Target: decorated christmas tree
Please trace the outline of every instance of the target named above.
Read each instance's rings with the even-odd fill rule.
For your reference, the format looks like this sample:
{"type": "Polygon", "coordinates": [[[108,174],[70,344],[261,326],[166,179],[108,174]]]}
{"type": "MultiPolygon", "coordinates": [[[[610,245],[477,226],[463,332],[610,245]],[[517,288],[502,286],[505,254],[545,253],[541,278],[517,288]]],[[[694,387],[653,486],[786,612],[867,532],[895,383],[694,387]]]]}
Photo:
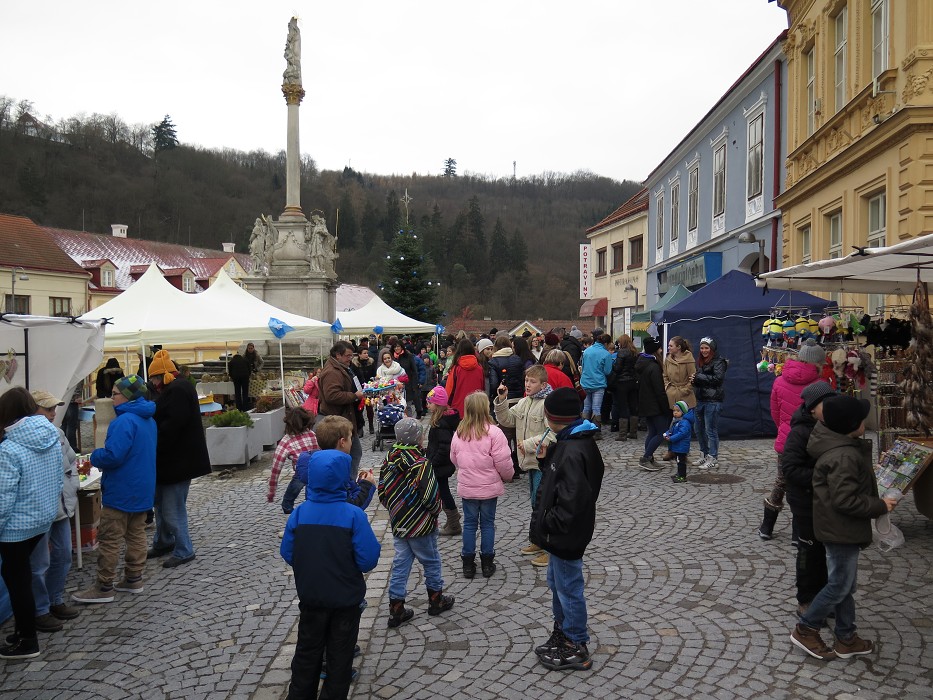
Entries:
{"type": "Polygon", "coordinates": [[[430,260],[425,257],[420,239],[414,229],[406,225],[398,231],[393,240],[385,261],[383,281],[379,286],[379,293],[386,303],[407,316],[425,322],[436,323],[440,315],[436,302],[437,293],[440,283],[430,277],[430,260]]]}

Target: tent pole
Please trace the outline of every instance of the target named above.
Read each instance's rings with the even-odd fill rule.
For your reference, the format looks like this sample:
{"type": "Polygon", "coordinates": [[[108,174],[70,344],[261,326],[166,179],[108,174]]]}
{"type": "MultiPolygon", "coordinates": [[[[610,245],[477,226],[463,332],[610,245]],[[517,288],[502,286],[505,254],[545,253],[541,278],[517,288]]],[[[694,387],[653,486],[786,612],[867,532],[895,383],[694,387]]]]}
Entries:
{"type": "Polygon", "coordinates": [[[667,355],[668,339],[669,323],[664,323],[662,332],[663,336],[663,341],[662,352],[664,357],[668,356],[667,355]]]}
{"type": "Polygon", "coordinates": [[[145,344],[141,340],[140,349],[142,357],[143,373],[143,377],[144,381],[148,382],[148,367],[146,361],[145,348],[145,344]]]}
{"type": "Polygon", "coordinates": [[[285,390],[284,379],[284,366],[282,344],[281,340],[279,340],[279,347],[280,369],[280,375],[283,406],[287,405],[286,404],[285,390]]]}

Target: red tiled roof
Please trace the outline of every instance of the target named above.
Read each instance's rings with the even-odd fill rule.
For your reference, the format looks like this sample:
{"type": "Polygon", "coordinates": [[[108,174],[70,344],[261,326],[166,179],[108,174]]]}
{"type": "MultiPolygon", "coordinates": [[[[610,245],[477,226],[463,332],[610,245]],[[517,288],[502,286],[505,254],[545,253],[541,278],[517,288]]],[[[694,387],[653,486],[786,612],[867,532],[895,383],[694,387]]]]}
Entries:
{"type": "Polygon", "coordinates": [[[108,263],[114,264],[110,260],[106,258],[99,259],[85,260],[80,262],[81,266],[86,269],[93,269],[101,267],[103,264],[108,263]]]}
{"type": "Polygon", "coordinates": [[[186,272],[191,272],[190,268],[186,267],[179,267],[177,268],[171,268],[163,269],[163,276],[167,278],[170,277],[182,276],[186,272]]]}
{"type": "Polygon", "coordinates": [[[599,229],[622,220],[636,213],[648,210],[649,205],[647,188],[642,188],[640,191],[597,224],[587,229],[585,233],[592,233],[599,229]]]}
{"type": "Polygon", "coordinates": [[[0,214],[0,265],[13,268],[19,266],[29,270],[61,272],[88,277],[89,273],[61,250],[54,238],[44,229],[25,217],[4,214],[0,214]]]}
{"type": "Polygon", "coordinates": [[[586,318],[573,320],[551,319],[485,320],[455,318],[445,325],[445,334],[455,335],[458,331],[462,330],[469,334],[481,335],[494,328],[500,330],[510,330],[525,322],[529,323],[547,333],[553,329],[562,327],[568,329],[575,324],[583,333],[591,333],[595,327],[594,319],[586,318]]]}
{"type": "Polygon", "coordinates": [[[190,269],[198,280],[206,280],[213,276],[219,268],[216,262],[219,258],[225,262],[233,256],[246,271],[250,270],[250,257],[241,253],[224,254],[220,251],[184,245],[117,237],[107,234],[90,233],[58,228],[43,228],[66,254],[76,261],[108,259],[116,266],[116,288],[126,289],[135,281],[133,275],[140,266],[143,273],[150,263],[154,262],[164,271],[190,269]]]}

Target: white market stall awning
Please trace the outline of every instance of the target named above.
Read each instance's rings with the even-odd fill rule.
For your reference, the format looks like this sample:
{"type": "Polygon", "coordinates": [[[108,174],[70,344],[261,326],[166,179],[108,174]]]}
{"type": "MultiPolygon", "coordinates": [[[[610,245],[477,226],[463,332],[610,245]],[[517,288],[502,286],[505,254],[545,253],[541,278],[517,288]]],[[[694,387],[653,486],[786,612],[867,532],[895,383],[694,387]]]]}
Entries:
{"type": "Polygon", "coordinates": [[[349,335],[362,335],[376,332],[374,328],[381,327],[381,333],[435,334],[437,325],[416,320],[406,316],[388,305],[379,296],[374,296],[370,301],[360,308],[353,311],[343,312],[338,312],[337,319],[340,325],[339,333],[349,335]]]}
{"type": "Polygon", "coordinates": [[[287,337],[330,337],[332,332],[329,324],[287,312],[266,303],[241,288],[222,269],[213,285],[200,294],[186,294],[169,284],[164,278],[156,265],[152,264],[143,276],[128,289],[110,301],[82,316],[81,320],[110,319],[105,327],[107,347],[158,343],[169,344],[215,341],[270,340],[276,338],[268,324],[272,317],[294,328],[287,337]]]}
{"type": "Polygon", "coordinates": [[[920,282],[933,282],[933,234],[925,234],[889,247],[859,249],[846,257],[809,263],[761,274],[756,281],[757,286],[762,287],[813,292],[867,293],[911,296],[919,275],[920,282]]]}

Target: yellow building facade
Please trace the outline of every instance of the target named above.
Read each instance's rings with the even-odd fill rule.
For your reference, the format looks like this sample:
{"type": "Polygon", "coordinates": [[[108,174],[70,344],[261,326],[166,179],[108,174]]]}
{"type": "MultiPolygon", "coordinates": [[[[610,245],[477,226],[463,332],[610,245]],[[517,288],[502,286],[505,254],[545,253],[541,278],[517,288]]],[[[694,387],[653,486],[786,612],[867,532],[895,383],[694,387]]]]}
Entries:
{"type": "MultiPolygon", "coordinates": [[[[889,245],[933,231],[933,2],[906,0],[778,0],[790,20],[784,48],[788,64],[786,188],[776,201],[783,213],[783,267],[849,255],[856,247],[889,245]]],[[[886,302],[882,295],[853,295],[841,289],[833,295],[841,304],[861,306],[871,314],[886,302]]]]}

